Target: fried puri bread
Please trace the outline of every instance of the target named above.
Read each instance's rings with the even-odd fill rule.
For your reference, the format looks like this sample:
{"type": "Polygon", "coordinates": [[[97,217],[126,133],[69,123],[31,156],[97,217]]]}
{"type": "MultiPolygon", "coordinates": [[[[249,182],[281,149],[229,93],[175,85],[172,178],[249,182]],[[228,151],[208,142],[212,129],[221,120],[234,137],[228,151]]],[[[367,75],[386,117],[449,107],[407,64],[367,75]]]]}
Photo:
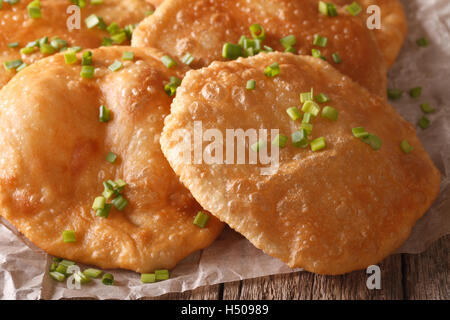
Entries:
{"type": "MultiPolygon", "coordinates": [[[[163,151],[171,166],[199,203],[207,210],[251,241],[256,247],[294,267],[300,267],[319,274],[341,274],[377,263],[401,245],[407,238],[413,226],[429,207],[439,192],[440,175],[416,136],[413,126],[400,117],[383,99],[371,93],[320,59],[283,53],[262,53],[254,57],[228,62],[215,62],[206,68],[188,72],[171,107],[171,113],[166,119],[161,141],[163,151]],[[229,142],[226,130],[277,129],[289,139],[284,148],[279,149],[279,167],[268,175],[260,170],[267,167],[260,162],[240,164],[235,160],[221,162],[220,157],[207,161],[190,161],[186,154],[186,136],[196,134],[193,130],[195,122],[200,123],[204,135],[203,143],[193,149],[202,150],[204,160],[208,156],[233,153],[233,147],[225,147],[229,142]],[[338,110],[338,118],[334,122],[319,115],[311,121],[312,131],[308,136],[309,141],[324,137],[326,148],[314,153],[310,147],[294,147],[291,134],[299,130],[302,120],[293,121],[286,112],[287,108],[300,105],[299,94],[312,90],[315,94],[325,93],[331,100],[319,107],[330,106],[338,110]],[[352,128],[362,127],[383,141],[378,150],[353,135],[352,128]],[[274,78],[264,75],[265,68],[275,62],[279,64],[280,74],[274,78]],[[219,130],[226,142],[216,144],[217,134],[206,137],[209,129],[219,130]],[[401,143],[405,139],[414,149],[409,155],[402,151],[401,143]],[[255,80],[255,90],[246,89],[247,80],[255,80]]],[[[259,150],[268,150],[274,137],[271,132],[266,140],[258,136],[259,150]]],[[[245,147],[246,157],[257,149],[249,138],[245,147]]]]}
{"type": "MultiPolygon", "coordinates": [[[[66,12],[72,4],[69,0],[40,0],[41,18],[37,19],[30,18],[27,7],[31,0],[22,0],[16,4],[12,5],[3,1],[3,6],[0,12],[0,64],[4,62],[19,59],[28,64],[49,54],[42,54],[38,48],[32,54],[21,54],[20,49],[24,47],[30,42],[46,37],[50,40],[54,37],[67,41],[68,46],[80,46],[84,48],[94,48],[100,46],[104,37],[110,37],[109,33],[96,27],[88,29],[84,20],[92,14],[102,17],[107,25],[115,22],[121,27],[139,22],[145,17],[146,11],[152,9],[152,5],[143,0],[124,1],[120,0],[108,0],[99,5],[93,5],[88,1],[86,7],[80,9],[80,29],[68,30],[67,22],[73,22],[74,11],[66,12]],[[18,47],[10,48],[7,44],[19,42],[18,47]]],[[[8,82],[11,77],[15,74],[15,70],[7,70],[2,66],[0,66],[0,88],[8,82]]],[[[123,44],[130,43],[127,39],[123,44]]]]}
{"type": "MultiPolygon", "coordinates": [[[[392,66],[396,59],[405,40],[407,32],[407,23],[405,13],[402,5],[399,0],[359,0],[364,9],[366,19],[373,14],[373,11],[367,12],[367,10],[370,6],[374,5],[378,6],[380,15],[381,29],[373,29],[377,42],[382,52],[388,66],[392,66]]],[[[351,3],[347,0],[336,0],[336,4],[345,5],[351,3]]]]}
{"type": "Polygon", "coordinates": [[[169,113],[171,98],[164,92],[164,86],[171,76],[182,77],[186,69],[182,67],[168,69],[160,61],[162,54],[154,50],[128,47],[108,47],[93,50],[93,64],[96,69],[94,79],[81,79],[80,74],[81,64],[65,65],[63,53],[40,60],[22,71],[1,89],[0,114],[0,140],[4,149],[0,156],[0,213],[31,241],[52,255],[105,268],[121,268],[143,272],[174,267],[177,262],[193,252],[210,245],[222,229],[222,223],[212,217],[204,229],[192,224],[197,213],[201,208],[188,191],[179,181],[161,152],[159,141],[164,117],[169,113]],[[129,203],[121,212],[113,207],[106,218],[98,217],[91,207],[95,198],[102,195],[103,189],[102,181],[121,179],[127,183],[122,193],[129,203]],[[125,50],[134,52],[134,61],[123,61],[123,67],[115,73],[108,68],[116,59],[120,61],[125,50]],[[111,120],[106,123],[99,121],[99,105],[103,105],[111,110],[111,120]],[[63,243],[62,233],[65,229],[74,231],[76,239],[74,243],[63,243]],[[104,159],[110,151],[118,156],[113,165],[104,159]]]}
{"type": "Polygon", "coordinates": [[[385,97],[386,79],[386,64],[372,32],[367,29],[362,14],[354,17],[347,13],[344,7],[338,7],[339,15],[335,17],[327,17],[318,11],[318,2],[314,0],[223,0],[219,1],[193,0],[187,6],[185,0],[166,0],[151,16],[142,21],[133,34],[132,45],[139,47],[155,47],[180,58],[189,52],[195,59],[190,66],[194,68],[204,67],[216,60],[222,60],[222,47],[226,42],[237,43],[242,35],[251,37],[249,27],[257,22],[265,29],[266,37],[263,43],[278,51],[285,51],[279,40],[289,35],[296,35],[295,53],[311,56],[312,49],[318,49],[325,58],[339,70],[375,93],[385,97]],[[326,47],[314,46],[313,42],[316,35],[320,35],[329,39],[326,47]],[[332,56],[336,52],[343,61],[339,64],[334,62],[332,56]]]}

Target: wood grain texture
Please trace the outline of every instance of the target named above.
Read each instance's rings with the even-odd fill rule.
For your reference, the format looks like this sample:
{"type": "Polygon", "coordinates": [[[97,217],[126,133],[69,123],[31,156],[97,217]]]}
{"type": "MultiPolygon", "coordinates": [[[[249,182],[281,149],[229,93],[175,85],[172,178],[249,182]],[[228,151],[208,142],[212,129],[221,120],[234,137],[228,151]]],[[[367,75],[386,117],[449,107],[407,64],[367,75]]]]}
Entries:
{"type": "Polygon", "coordinates": [[[381,271],[381,290],[368,290],[366,284],[368,276],[365,270],[353,272],[342,276],[325,276],[304,272],[270,276],[233,282],[206,287],[202,287],[195,290],[181,293],[174,293],[162,296],[155,299],[198,299],[202,300],[215,299],[235,300],[242,299],[273,299],[277,300],[292,299],[300,300],[317,299],[396,299],[449,299],[450,262],[448,253],[450,248],[450,235],[434,243],[428,250],[421,254],[417,255],[402,254],[392,255],[379,264],[381,271]]]}

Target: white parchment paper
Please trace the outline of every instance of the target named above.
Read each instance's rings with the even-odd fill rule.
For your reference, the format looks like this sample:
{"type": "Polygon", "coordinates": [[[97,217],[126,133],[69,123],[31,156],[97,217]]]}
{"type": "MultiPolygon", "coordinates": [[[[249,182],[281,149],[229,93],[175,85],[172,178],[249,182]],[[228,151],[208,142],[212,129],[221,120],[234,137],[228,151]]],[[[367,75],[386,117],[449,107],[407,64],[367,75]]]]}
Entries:
{"type": "MultiPolygon", "coordinates": [[[[135,299],[194,289],[201,286],[294,271],[278,260],[267,255],[257,249],[244,238],[227,227],[220,237],[209,248],[193,254],[184,260],[172,271],[170,280],[153,284],[141,284],[140,275],[133,272],[121,270],[109,270],[115,275],[116,286],[103,286],[99,280],[83,286],[81,290],[69,290],[65,283],[57,283],[48,276],[47,272],[52,258],[25,239],[5,219],[0,219],[0,299],[54,299],[80,297],[88,297],[104,299],[135,299]]],[[[420,138],[442,175],[441,192],[435,203],[415,227],[409,239],[397,252],[418,253],[423,251],[434,241],[450,232],[450,52],[450,0],[403,0],[408,19],[409,29],[407,40],[398,60],[389,73],[389,86],[406,90],[418,86],[423,86],[422,96],[418,99],[412,99],[407,94],[393,104],[400,114],[415,125],[422,114],[419,105],[424,102],[429,102],[438,111],[430,116],[432,124],[427,130],[416,129],[420,138]],[[424,36],[430,40],[430,47],[420,48],[415,44],[415,40],[424,36]]]]}

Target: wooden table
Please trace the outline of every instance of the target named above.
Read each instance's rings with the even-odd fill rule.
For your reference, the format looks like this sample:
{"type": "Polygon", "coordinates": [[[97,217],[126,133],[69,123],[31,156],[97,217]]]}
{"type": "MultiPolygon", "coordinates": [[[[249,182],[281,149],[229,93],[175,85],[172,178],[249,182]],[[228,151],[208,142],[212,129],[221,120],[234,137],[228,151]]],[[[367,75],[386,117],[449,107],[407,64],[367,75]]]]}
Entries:
{"type": "Polygon", "coordinates": [[[317,275],[307,272],[299,272],[291,274],[271,276],[209,286],[181,293],[163,295],[157,299],[293,299],[443,299],[448,300],[450,297],[449,293],[450,267],[449,259],[450,235],[434,243],[427,251],[418,255],[402,254],[392,255],[379,264],[381,270],[382,288],[378,290],[369,290],[366,286],[367,275],[365,271],[354,272],[343,276],[325,276],[317,275]]]}

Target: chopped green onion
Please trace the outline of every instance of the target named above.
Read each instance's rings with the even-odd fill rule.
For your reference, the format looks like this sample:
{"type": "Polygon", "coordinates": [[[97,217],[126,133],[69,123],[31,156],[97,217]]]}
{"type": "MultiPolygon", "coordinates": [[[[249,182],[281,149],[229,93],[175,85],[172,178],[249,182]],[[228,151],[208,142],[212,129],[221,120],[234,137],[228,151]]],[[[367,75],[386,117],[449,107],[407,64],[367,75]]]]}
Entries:
{"type": "Polygon", "coordinates": [[[424,103],[420,106],[422,110],[425,113],[432,113],[436,111],[436,110],[429,105],[429,103],[424,103]]]}
{"type": "Polygon", "coordinates": [[[300,130],[295,132],[291,134],[292,143],[295,147],[300,148],[306,148],[308,145],[308,140],[307,135],[308,137],[307,131],[304,129],[300,129],[300,130]]]}
{"type": "Polygon", "coordinates": [[[428,128],[430,124],[430,120],[427,117],[423,116],[422,117],[419,121],[418,124],[421,128],[425,130],[426,129],[428,128]]]}
{"type": "Polygon", "coordinates": [[[10,5],[14,5],[18,3],[19,3],[20,0],[5,0],[5,3],[9,3],[10,5]]]}
{"type": "Polygon", "coordinates": [[[118,156],[114,153],[112,152],[108,152],[108,153],[106,157],[106,161],[107,161],[113,164],[116,161],[118,156]]]}
{"type": "Polygon", "coordinates": [[[111,36],[111,40],[112,39],[114,43],[119,44],[121,44],[128,39],[127,35],[125,31],[123,31],[111,36]]]}
{"type": "Polygon", "coordinates": [[[167,55],[165,55],[161,58],[161,62],[168,68],[171,68],[177,66],[177,62],[174,59],[167,55]]]}
{"type": "Polygon", "coordinates": [[[75,2],[75,4],[81,8],[84,8],[85,7],[87,3],[85,2],[88,0],[72,0],[70,1],[75,2]]]}
{"type": "Polygon", "coordinates": [[[61,258],[53,257],[53,262],[54,262],[58,263],[62,261],[62,259],[61,258]]]}
{"type": "Polygon", "coordinates": [[[115,22],[112,23],[108,26],[106,30],[107,30],[107,31],[110,35],[114,35],[120,32],[120,28],[119,25],[115,22]]]}
{"type": "Polygon", "coordinates": [[[126,183],[122,180],[122,179],[117,179],[115,182],[116,188],[117,190],[121,190],[128,184],[126,183]]]}
{"type": "Polygon", "coordinates": [[[335,6],[331,3],[326,3],[323,1],[319,1],[318,8],[319,12],[326,16],[330,16],[332,17],[337,16],[337,11],[335,6]]]}
{"type": "Polygon", "coordinates": [[[64,275],[68,274],[67,273],[67,271],[68,265],[66,265],[61,263],[56,267],[55,271],[64,275]]]}
{"type": "Polygon", "coordinates": [[[313,101],[309,100],[303,104],[301,111],[302,111],[306,113],[310,113],[311,115],[316,116],[319,114],[320,110],[320,108],[318,104],[313,101]]]}
{"type": "Polygon", "coordinates": [[[301,103],[306,103],[304,102],[309,101],[313,100],[313,93],[311,88],[311,92],[301,93],[300,94],[300,99],[301,103]]]}
{"type": "Polygon", "coordinates": [[[59,49],[66,48],[68,46],[68,42],[62,39],[56,37],[52,39],[50,43],[51,46],[58,50],[59,49]]]}
{"type": "Polygon", "coordinates": [[[58,268],[58,264],[57,262],[53,262],[50,267],[49,270],[51,272],[57,271],[56,270],[57,266],[58,268]]]}
{"type": "Polygon", "coordinates": [[[85,19],[85,23],[87,28],[90,29],[101,24],[101,18],[94,14],[92,14],[85,19]]]}
{"type": "Polygon", "coordinates": [[[173,76],[171,77],[170,78],[170,82],[164,86],[164,89],[168,96],[173,96],[176,92],[177,88],[179,87],[181,83],[181,79],[173,76]]]}
{"type": "Polygon", "coordinates": [[[45,36],[40,39],[38,41],[37,39],[38,43],[37,45],[39,46],[43,44],[48,44],[48,36],[45,36]]]}
{"type": "Polygon", "coordinates": [[[229,59],[234,60],[241,56],[242,52],[242,48],[238,45],[237,45],[230,43],[225,43],[222,49],[222,57],[226,59],[229,59]]]}
{"type": "Polygon", "coordinates": [[[19,42],[11,42],[13,43],[9,43],[8,46],[10,48],[15,48],[19,46],[19,42]]]}
{"type": "Polygon", "coordinates": [[[253,144],[252,144],[250,148],[255,152],[259,152],[259,150],[260,150],[266,146],[266,142],[264,140],[260,140],[258,141],[253,144]]]}
{"type": "Polygon", "coordinates": [[[427,47],[429,44],[428,38],[427,40],[425,37],[421,37],[423,38],[419,38],[416,42],[416,44],[420,47],[427,47]]]}
{"type": "Polygon", "coordinates": [[[204,228],[209,220],[210,218],[210,216],[202,211],[199,211],[196,216],[194,220],[193,224],[201,228],[204,228]]]}
{"type": "Polygon", "coordinates": [[[49,275],[55,280],[59,282],[63,282],[65,279],[65,275],[61,273],[54,271],[55,272],[50,272],[49,275]]]}
{"type": "Polygon", "coordinates": [[[75,47],[71,47],[67,50],[69,50],[76,53],[80,52],[83,48],[79,46],[73,46],[75,47]]]}
{"type": "Polygon", "coordinates": [[[334,17],[338,15],[338,13],[334,4],[332,3],[327,3],[328,10],[328,14],[330,17],[334,17]]]}
{"type": "Polygon", "coordinates": [[[115,72],[121,69],[123,65],[121,61],[116,60],[108,67],[111,71],[115,72]]]}
{"type": "Polygon", "coordinates": [[[75,232],[72,230],[65,230],[62,232],[63,242],[66,243],[71,243],[76,242],[75,232]]]}
{"type": "Polygon", "coordinates": [[[189,65],[194,61],[194,57],[189,53],[187,53],[181,58],[181,62],[187,65],[189,65]]]}
{"type": "Polygon", "coordinates": [[[296,37],[293,35],[289,35],[280,39],[280,42],[285,49],[287,49],[296,45],[296,37]]]}
{"type": "Polygon", "coordinates": [[[98,5],[103,3],[103,0],[92,0],[89,2],[93,5],[98,5]]]}
{"type": "Polygon", "coordinates": [[[106,107],[103,105],[102,104],[99,108],[99,121],[102,122],[108,122],[110,120],[111,116],[111,110],[106,107]]]}
{"type": "Polygon", "coordinates": [[[305,130],[308,135],[310,135],[311,134],[313,129],[313,125],[309,123],[306,123],[302,122],[299,128],[299,130],[305,130]]]}
{"type": "Polygon", "coordinates": [[[362,9],[360,5],[356,2],[353,2],[353,3],[349,5],[346,7],[346,11],[350,13],[353,16],[357,16],[360,12],[361,14],[362,9]]]}
{"type": "Polygon", "coordinates": [[[319,1],[318,6],[318,11],[323,14],[323,15],[328,16],[328,7],[327,3],[326,3],[323,1],[319,1]]]}
{"type": "Polygon", "coordinates": [[[415,148],[411,146],[406,139],[401,142],[400,146],[403,152],[407,154],[411,153],[414,149],[415,148]]]}
{"type": "Polygon", "coordinates": [[[336,121],[338,117],[338,110],[337,110],[334,108],[329,106],[325,106],[322,111],[322,117],[326,118],[333,121],[336,121]]]}
{"type": "Polygon", "coordinates": [[[74,275],[74,277],[75,281],[79,283],[84,284],[88,283],[92,281],[90,277],[81,272],[76,272],[74,275]]]}
{"type": "Polygon", "coordinates": [[[314,39],[313,43],[314,45],[322,47],[326,47],[327,46],[328,38],[322,36],[317,34],[314,39]]]}
{"type": "Polygon", "coordinates": [[[333,61],[337,64],[338,64],[342,63],[342,61],[338,53],[333,53],[332,56],[333,61]]]}
{"type": "Polygon", "coordinates": [[[128,201],[121,195],[115,197],[111,202],[117,210],[121,211],[128,205],[128,201]]]}
{"type": "Polygon", "coordinates": [[[82,78],[93,78],[95,73],[95,70],[93,66],[85,65],[83,65],[81,70],[80,75],[82,78]]]}
{"type": "Polygon", "coordinates": [[[388,98],[392,100],[396,100],[401,98],[403,94],[403,91],[399,89],[388,89],[387,92],[388,98]]]}
{"type": "Polygon", "coordinates": [[[109,203],[105,203],[104,207],[96,210],[96,216],[104,218],[108,218],[110,210],[112,206],[113,205],[109,203]]]}
{"type": "Polygon", "coordinates": [[[27,55],[33,53],[35,51],[35,47],[25,47],[20,49],[20,53],[23,54],[27,55]]]}
{"type": "Polygon", "coordinates": [[[85,270],[84,269],[83,274],[91,278],[96,278],[100,276],[103,272],[101,270],[92,268],[89,268],[85,270]]]}
{"type": "Polygon", "coordinates": [[[295,121],[301,118],[301,114],[300,110],[296,107],[291,107],[286,110],[286,111],[288,115],[289,115],[291,119],[295,121]]]}
{"type": "Polygon", "coordinates": [[[114,285],[114,279],[113,275],[109,273],[105,273],[102,278],[102,283],[105,285],[114,285]]]}
{"type": "Polygon", "coordinates": [[[40,43],[40,52],[44,54],[51,54],[55,53],[55,48],[50,45],[46,43],[42,43],[41,45],[40,43]]]}
{"type": "Polygon", "coordinates": [[[272,145],[277,146],[281,148],[283,148],[285,147],[288,140],[288,137],[284,135],[280,134],[278,134],[272,141],[272,145]]]}
{"type": "Polygon", "coordinates": [[[305,113],[302,120],[302,123],[310,123],[311,121],[311,114],[309,113],[305,113]]]}
{"type": "Polygon", "coordinates": [[[69,51],[65,53],[64,54],[64,59],[66,64],[73,64],[77,62],[77,57],[75,52],[69,51]]]}
{"type": "Polygon", "coordinates": [[[22,60],[18,59],[19,60],[15,60],[5,61],[3,64],[6,70],[10,70],[18,68],[23,62],[22,60]]]}
{"type": "Polygon", "coordinates": [[[373,134],[370,134],[366,137],[362,138],[362,141],[368,144],[372,147],[373,150],[377,150],[381,148],[382,144],[382,143],[381,139],[377,136],[373,134]]]}
{"type": "Polygon", "coordinates": [[[289,47],[285,49],[285,52],[292,53],[294,53],[294,55],[296,51],[295,48],[291,47],[289,47]]]}
{"type": "Polygon", "coordinates": [[[323,136],[319,138],[315,139],[314,140],[310,142],[311,149],[313,152],[321,150],[325,148],[326,146],[326,142],[323,136]]]}
{"type": "Polygon", "coordinates": [[[263,47],[266,52],[273,52],[274,50],[274,49],[266,45],[263,46],[265,47],[263,47]]]}
{"type": "Polygon", "coordinates": [[[155,270],[155,275],[156,281],[160,281],[169,279],[169,271],[167,270],[155,270]]]}
{"type": "Polygon", "coordinates": [[[409,93],[412,98],[416,98],[420,97],[420,96],[422,92],[422,87],[416,87],[411,89],[410,89],[409,93]]]}
{"type": "Polygon", "coordinates": [[[148,16],[152,15],[154,12],[153,10],[149,10],[147,11],[146,11],[145,15],[148,16]]]}
{"type": "Polygon", "coordinates": [[[128,39],[131,39],[132,38],[132,34],[136,27],[136,25],[130,24],[128,25],[126,25],[123,30],[126,34],[128,39]]]}
{"type": "Polygon", "coordinates": [[[92,209],[96,210],[104,208],[106,201],[105,197],[101,196],[97,197],[96,197],[93,203],[92,208],[92,209]]]}
{"type": "Polygon", "coordinates": [[[25,64],[27,63],[23,63],[18,67],[16,69],[17,73],[18,72],[22,70],[29,65],[25,64]]]}
{"type": "Polygon", "coordinates": [[[274,77],[280,74],[280,68],[277,62],[274,62],[274,63],[266,67],[264,71],[264,74],[269,77],[274,77]]]}
{"type": "Polygon", "coordinates": [[[259,24],[254,24],[249,27],[249,29],[251,34],[254,39],[257,39],[263,41],[265,40],[266,36],[264,28],[259,24]]]}
{"type": "Polygon", "coordinates": [[[102,41],[101,46],[112,46],[113,42],[114,41],[110,38],[104,37],[102,41]]]}
{"type": "Polygon", "coordinates": [[[149,273],[151,274],[141,274],[141,282],[144,283],[152,283],[156,282],[156,275],[153,273],[149,273]]]}
{"type": "Polygon", "coordinates": [[[124,51],[122,57],[123,60],[134,60],[134,53],[130,51],[124,51]]]}
{"type": "Polygon", "coordinates": [[[325,94],[323,93],[321,93],[315,97],[316,101],[319,103],[325,103],[331,101],[329,97],[325,94]]]}
{"type": "Polygon", "coordinates": [[[256,87],[256,81],[252,79],[253,80],[248,80],[246,84],[246,89],[249,90],[254,90],[256,87]]]}
{"type": "Polygon", "coordinates": [[[318,58],[323,59],[321,60],[327,61],[326,57],[325,57],[322,55],[320,50],[316,49],[312,48],[314,49],[310,49],[312,50],[312,56],[318,58]]]}
{"type": "Polygon", "coordinates": [[[352,132],[355,137],[358,138],[364,138],[369,136],[369,134],[365,129],[364,127],[354,127],[356,128],[352,128],[352,132]]]}
{"type": "Polygon", "coordinates": [[[66,259],[60,261],[60,265],[63,265],[67,267],[73,265],[75,265],[75,262],[68,260],[64,260],[66,259]]]}
{"type": "Polygon", "coordinates": [[[42,17],[41,13],[40,2],[39,0],[34,0],[27,5],[27,8],[30,18],[34,19],[38,19],[42,17]]]}

